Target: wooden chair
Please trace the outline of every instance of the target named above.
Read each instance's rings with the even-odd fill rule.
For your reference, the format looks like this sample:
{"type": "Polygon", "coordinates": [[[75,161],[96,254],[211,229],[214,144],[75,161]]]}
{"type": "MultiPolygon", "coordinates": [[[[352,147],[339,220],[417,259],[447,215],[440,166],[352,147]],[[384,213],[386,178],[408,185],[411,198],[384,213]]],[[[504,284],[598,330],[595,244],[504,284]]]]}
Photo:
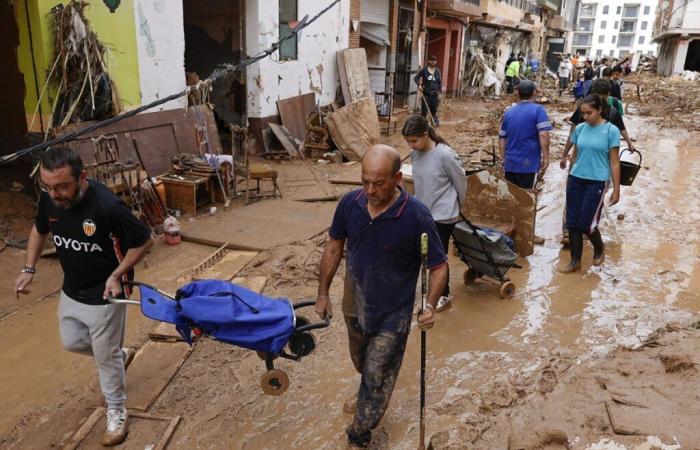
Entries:
{"type": "Polygon", "coordinates": [[[267,192],[274,198],[278,195],[282,199],[282,194],[277,182],[278,174],[268,163],[250,162],[249,155],[249,143],[247,129],[233,124],[229,124],[229,128],[231,135],[231,151],[234,162],[233,174],[234,184],[234,196],[237,191],[237,182],[236,180],[239,176],[245,180],[245,204],[249,204],[252,199],[250,195],[251,191],[256,192],[255,198],[264,198],[268,195],[261,190],[261,181],[268,180],[272,183],[272,193],[267,192]],[[250,183],[252,180],[256,182],[256,188],[250,189],[250,183]]]}

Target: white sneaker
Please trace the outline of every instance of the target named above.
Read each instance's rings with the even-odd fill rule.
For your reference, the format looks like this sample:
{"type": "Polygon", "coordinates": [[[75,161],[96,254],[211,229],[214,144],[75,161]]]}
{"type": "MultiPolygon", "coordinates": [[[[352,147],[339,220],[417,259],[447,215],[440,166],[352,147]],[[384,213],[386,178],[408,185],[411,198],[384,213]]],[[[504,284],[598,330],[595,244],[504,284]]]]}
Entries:
{"type": "Polygon", "coordinates": [[[128,413],[126,409],[108,409],[106,415],[107,416],[106,423],[106,430],[102,437],[101,443],[105,446],[113,446],[121,443],[126,439],[127,431],[128,413]]]}
{"type": "Polygon", "coordinates": [[[451,308],[451,300],[449,297],[445,296],[441,296],[438,301],[436,309],[436,312],[441,312],[443,311],[451,308]]]}

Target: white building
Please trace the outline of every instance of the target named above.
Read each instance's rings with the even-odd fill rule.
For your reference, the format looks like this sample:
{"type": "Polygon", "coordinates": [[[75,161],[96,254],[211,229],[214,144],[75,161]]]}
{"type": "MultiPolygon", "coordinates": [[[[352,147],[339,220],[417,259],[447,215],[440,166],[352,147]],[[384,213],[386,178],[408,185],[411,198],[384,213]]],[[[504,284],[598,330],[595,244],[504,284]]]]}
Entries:
{"type": "Polygon", "coordinates": [[[578,18],[571,42],[571,51],[591,58],[610,57],[618,58],[637,52],[650,55],[656,55],[657,46],[652,37],[655,17],[658,0],[607,0],[595,1],[583,0],[580,5],[578,18]]]}
{"type": "Polygon", "coordinates": [[[658,74],[669,75],[687,70],[700,71],[700,0],[689,0],[679,3],[673,0],[661,0],[657,15],[654,38],[659,44],[658,74]]]}

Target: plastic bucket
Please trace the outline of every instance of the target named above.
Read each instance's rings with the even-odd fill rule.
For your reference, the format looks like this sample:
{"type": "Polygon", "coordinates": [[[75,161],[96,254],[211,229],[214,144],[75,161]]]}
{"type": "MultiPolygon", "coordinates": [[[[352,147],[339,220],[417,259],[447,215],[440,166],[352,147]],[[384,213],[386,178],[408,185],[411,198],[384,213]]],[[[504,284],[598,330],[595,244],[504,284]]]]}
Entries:
{"type": "Polygon", "coordinates": [[[624,148],[620,154],[620,158],[626,152],[632,154],[636,153],[639,157],[639,161],[637,163],[630,161],[620,160],[620,184],[626,186],[631,186],[638,173],[642,163],[642,156],[640,152],[636,150],[629,150],[628,148],[624,148]]]}

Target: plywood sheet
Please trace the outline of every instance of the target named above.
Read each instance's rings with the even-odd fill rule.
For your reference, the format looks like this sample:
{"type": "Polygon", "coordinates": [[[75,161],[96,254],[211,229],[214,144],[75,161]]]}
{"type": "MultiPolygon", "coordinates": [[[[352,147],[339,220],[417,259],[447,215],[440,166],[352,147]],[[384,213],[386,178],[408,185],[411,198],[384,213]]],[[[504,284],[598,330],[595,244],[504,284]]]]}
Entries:
{"type": "Polygon", "coordinates": [[[127,397],[127,408],[143,411],[147,410],[165,388],[191,353],[192,347],[185,343],[172,343],[149,341],[136,354],[128,370],[127,397]]]}
{"type": "MultiPolygon", "coordinates": [[[[161,450],[165,448],[171,437],[180,418],[157,416],[130,411],[128,427],[128,434],[126,440],[121,444],[112,448],[119,450],[141,450],[148,448],[155,450],[161,450]]],[[[102,434],[106,427],[106,416],[104,407],[98,407],[76,432],[63,450],[104,448],[100,443],[102,434]]]]}
{"type": "Polygon", "coordinates": [[[253,259],[259,252],[228,250],[225,254],[222,259],[217,262],[212,266],[197,274],[193,278],[196,280],[213,279],[218,280],[229,281],[233,279],[239,271],[253,259]]]}
{"type": "Polygon", "coordinates": [[[277,101],[278,110],[282,124],[287,128],[293,137],[303,142],[306,136],[307,130],[307,125],[306,121],[308,116],[316,107],[316,102],[315,93],[310,93],[277,101]]]}
{"type": "Polygon", "coordinates": [[[369,147],[378,142],[380,132],[377,112],[374,100],[370,98],[366,98],[340,108],[336,111],[328,114],[326,123],[330,134],[337,147],[346,158],[352,161],[360,160],[369,147]]]}
{"type": "Polygon", "coordinates": [[[341,83],[341,87],[346,105],[350,104],[362,99],[371,97],[369,75],[366,53],[364,48],[354,48],[352,49],[345,49],[338,52],[337,57],[341,83]]]}
{"type": "Polygon", "coordinates": [[[473,223],[507,230],[514,229],[513,238],[517,253],[522,256],[528,256],[534,252],[534,238],[536,207],[536,197],[534,192],[523,189],[505,180],[496,169],[488,169],[467,177],[467,196],[462,212],[473,223]]]}

